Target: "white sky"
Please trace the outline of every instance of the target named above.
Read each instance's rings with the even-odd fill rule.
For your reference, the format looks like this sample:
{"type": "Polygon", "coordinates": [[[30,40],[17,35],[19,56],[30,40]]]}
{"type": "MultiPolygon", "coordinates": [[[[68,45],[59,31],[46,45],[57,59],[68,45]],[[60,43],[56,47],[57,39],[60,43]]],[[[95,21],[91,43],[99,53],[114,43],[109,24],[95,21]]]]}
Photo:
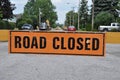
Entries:
{"type": "MultiPolygon", "coordinates": [[[[58,21],[56,21],[63,24],[65,20],[65,16],[68,11],[72,10],[72,7],[75,7],[75,11],[77,11],[78,7],[78,4],[79,0],[52,0],[53,3],[56,7],[56,9],[58,17],[58,21]],[[68,3],[70,4],[67,4],[68,3]]],[[[24,6],[27,2],[29,0],[10,0],[11,2],[15,4],[16,8],[14,11],[14,15],[15,14],[23,13],[24,7],[24,6]]],[[[88,0],[88,4],[90,5],[91,4],[91,0],[88,0]]]]}

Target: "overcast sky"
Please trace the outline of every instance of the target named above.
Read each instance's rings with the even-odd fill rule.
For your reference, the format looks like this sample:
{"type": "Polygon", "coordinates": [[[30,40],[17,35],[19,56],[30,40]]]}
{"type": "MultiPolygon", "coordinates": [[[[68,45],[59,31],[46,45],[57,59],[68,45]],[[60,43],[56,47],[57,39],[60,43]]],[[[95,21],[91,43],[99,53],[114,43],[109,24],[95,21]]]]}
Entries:
{"type": "MultiPolygon", "coordinates": [[[[65,15],[68,11],[72,10],[72,7],[75,7],[75,11],[77,11],[78,7],[78,4],[79,0],[52,0],[53,3],[56,7],[56,9],[58,17],[58,21],[56,21],[63,24],[65,19],[65,15]],[[68,3],[70,4],[67,4],[68,3]]],[[[24,7],[24,6],[27,2],[29,0],[10,0],[11,2],[15,4],[16,8],[14,11],[14,15],[15,14],[23,13],[24,7]]],[[[91,0],[88,0],[88,5],[90,5],[91,4],[91,0]]]]}

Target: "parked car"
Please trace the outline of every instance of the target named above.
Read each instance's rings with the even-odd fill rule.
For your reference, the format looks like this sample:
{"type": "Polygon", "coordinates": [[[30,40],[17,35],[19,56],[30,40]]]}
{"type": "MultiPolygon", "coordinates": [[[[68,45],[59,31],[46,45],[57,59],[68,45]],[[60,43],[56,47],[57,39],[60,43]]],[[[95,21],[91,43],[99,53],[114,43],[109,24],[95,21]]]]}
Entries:
{"type": "Polygon", "coordinates": [[[42,22],[39,27],[40,30],[47,30],[47,23],[43,22],[42,22]]]}
{"type": "Polygon", "coordinates": [[[75,26],[69,26],[68,29],[68,31],[76,31],[76,30],[75,26]]]}
{"type": "Polygon", "coordinates": [[[33,26],[30,24],[25,24],[20,28],[23,30],[33,30],[33,26]]]}
{"type": "Polygon", "coordinates": [[[120,31],[120,24],[118,23],[111,23],[111,25],[109,26],[99,26],[98,30],[101,31],[110,31],[114,29],[117,31],[120,31]]]}

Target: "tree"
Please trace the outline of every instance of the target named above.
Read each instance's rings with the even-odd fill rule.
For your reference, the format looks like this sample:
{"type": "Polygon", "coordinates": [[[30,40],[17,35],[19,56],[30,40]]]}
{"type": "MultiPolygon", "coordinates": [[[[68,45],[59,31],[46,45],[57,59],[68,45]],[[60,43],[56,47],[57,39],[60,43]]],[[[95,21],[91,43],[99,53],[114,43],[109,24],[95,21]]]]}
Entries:
{"type": "MultiPolygon", "coordinates": [[[[34,21],[34,19],[32,20],[32,17],[25,17],[22,15],[21,18],[17,20],[16,25],[17,27],[18,28],[21,29],[21,27],[22,25],[27,23],[27,24],[32,24],[35,30],[36,25],[34,25],[36,22],[34,21]],[[34,22],[33,22],[34,21],[34,22]],[[34,23],[34,24],[33,24],[34,23]]],[[[34,17],[34,16],[33,16],[34,17]]]]}
{"type": "Polygon", "coordinates": [[[88,1],[86,0],[82,0],[80,4],[81,4],[79,10],[80,17],[79,15],[80,19],[80,23],[83,29],[83,26],[85,29],[85,24],[87,23],[88,17],[88,6],[87,5],[88,1]]]}
{"type": "Polygon", "coordinates": [[[12,3],[8,0],[0,0],[0,8],[2,16],[1,19],[9,19],[13,17],[13,10],[15,9],[15,5],[11,4],[12,3]]]}
{"type": "Polygon", "coordinates": [[[2,17],[2,12],[0,8],[0,20],[2,17]]]}
{"type": "Polygon", "coordinates": [[[73,22],[73,15],[74,15],[73,11],[68,11],[70,12],[66,13],[66,17],[65,24],[67,26],[74,25],[72,24],[73,22]]]}
{"type": "Polygon", "coordinates": [[[87,23],[91,21],[88,21],[89,16],[88,13],[88,6],[87,5],[88,1],[86,0],[82,0],[80,4],[80,8],[79,9],[78,13],[77,13],[73,12],[74,11],[69,11],[66,15],[65,25],[67,26],[72,25],[73,25],[74,22],[74,27],[75,25],[76,29],[78,29],[78,14],[79,13],[80,22],[79,22],[81,26],[81,28],[87,28],[84,26],[87,26],[87,23]],[[74,20],[73,18],[74,15],[74,20]]]}
{"type": "Polygon", "coordinates": [[[120,0],[119,1],[117,5],[117,9],[120,10],[120,0]]]}
{"type": "Polygon", "coordinates": [[[51,0],[29,0],[25,6],[24,9],[24,15],[27,15],[28,17],[32,16],[36,16],[39,17],[39,7],[42,14],[41,15],[41,19],[42,21],[49,20],[51,25],[55,24],[55,23],[57,19],[57,13],[55,11],[55,7],[52,3],[51,0]]]}
{"type": "Polygon", "coordinates": [[[114,15],[108,12],[100,12],[100,13],[96,15],[95,20],[95,26],[96,24],[95,28],[98,29],[98,26],[103,25],[111,25],[109,24],[115,21],[114,15]]]}
{"type": "Polygon", "coordinates": [[[37,12],[34,10],[35,2],[37,0],[28,0],[28,1],[24,8],[24,13],[25,17],[27,14],[27,16],[36,15],[35,13],[37,12]]]}
{"type": "Polygon", "coordinates": [[[76,13],[72,10],[73,11],[68,11],[70,12],[66,13],[66,16],[65,25],[68,26],[72,25],[76,27],[77,30],[78,23],[77,19],[78,21],[78,14],[76,13]]]}
{"type": "Polygon", "coordinates": [[[116,11],[115,10],[117,7],[117,3],[118,5],[119,0],[94,0],[94,8],[95,16],[101,12],[104,11],[106,11],[114,15],[116,17],[114,18],[118,17],[118,15],[116,11]]]}

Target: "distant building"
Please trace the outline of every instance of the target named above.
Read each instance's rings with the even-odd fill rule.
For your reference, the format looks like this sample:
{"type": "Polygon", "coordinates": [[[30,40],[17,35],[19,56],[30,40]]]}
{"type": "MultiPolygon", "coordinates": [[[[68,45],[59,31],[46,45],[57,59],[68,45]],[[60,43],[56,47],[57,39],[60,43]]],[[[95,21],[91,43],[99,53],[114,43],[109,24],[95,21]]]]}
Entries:
{"type": "MultiPolygon", "coordinates": [[[[16,23],[17,20],[21,18],[22,14],[14,14],[13,17],[14,18],[8,19],[8,22],[11,22],[16,23]]],[[[2,19],[5,21],[7,21],[7,19],[2,19]]]]}

